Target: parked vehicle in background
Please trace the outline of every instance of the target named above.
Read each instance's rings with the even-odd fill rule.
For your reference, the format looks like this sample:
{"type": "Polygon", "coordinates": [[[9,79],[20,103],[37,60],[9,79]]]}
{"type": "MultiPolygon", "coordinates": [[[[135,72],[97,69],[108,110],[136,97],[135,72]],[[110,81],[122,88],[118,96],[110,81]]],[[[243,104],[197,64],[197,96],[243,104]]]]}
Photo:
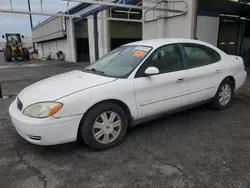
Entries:
{"type": "Polygon", "coordinates": [[[80,139],[84,140],[89,147],[100,150],[114,147],[121,143],[124,138],[128,127],[156,118],[174,111],[188,108],[201,103],[210,102],[215,109],[222,110],[229,107],[234,91],[238,89],[244,84],[247,74],[241,57],[228,55],[214,46],[197,40],[183,39],[156,39],[127,44],[118,48],[104,56],[95,63],[84,69],[74,71],[49,78],[25,88],[11,105],[9,111],[13,124],[21,136],[31,143],[39,145],[52,145],[70,142],[80,139]]]}
{"type": "MultiPolygon", "coordinates": [[[[8,33],[2,36],[3,40],[5,37],[6,41],[4,52],[5,61],[7,62],[11,62],[14,58],[15,61],[30,61],[30,55],[28,49],[25,47],[24,46],[22,42],[21,36],[19,33],[8,33]]],[[[23,36],[22,36],[23,39],[25,37],[23,36]]]]}

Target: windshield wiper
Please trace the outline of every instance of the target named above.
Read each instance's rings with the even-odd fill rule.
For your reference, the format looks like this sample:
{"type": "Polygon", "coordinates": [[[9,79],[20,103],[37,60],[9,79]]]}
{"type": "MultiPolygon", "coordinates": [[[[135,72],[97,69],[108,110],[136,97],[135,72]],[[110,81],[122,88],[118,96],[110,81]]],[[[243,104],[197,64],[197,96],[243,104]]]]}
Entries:
{"type": "Polygon", "coordinates": [[[102,74],[104,74],[104,72],[99,70],[94,69],[96,68],[93,68],[89,69],[83,69],[88,72],[92,72],[102,74]]]}

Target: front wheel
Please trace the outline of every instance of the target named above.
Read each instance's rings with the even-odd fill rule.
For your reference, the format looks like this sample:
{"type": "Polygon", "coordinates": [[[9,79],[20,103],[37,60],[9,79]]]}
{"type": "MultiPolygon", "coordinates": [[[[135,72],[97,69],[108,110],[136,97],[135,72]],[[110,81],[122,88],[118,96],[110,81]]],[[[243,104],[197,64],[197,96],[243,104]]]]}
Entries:
{"type": "Polygon", "coordinates": [[[7,62],[11,62],[12,60],[12,53],[10,49],[9,48],[5,48],[4,51],[4,55],[6,63],[7,62]]]}
{"type": "Polygon", "coordinates": [[[213,102],[213,106],[214,108],[219,110],[223,110],[229,107],[230,104],[232,99],[233,94],[233,90],[234,90],[232,81],[228,79],[225,79],[220,85],[215,97],[214,96],[213,102]]]}
{"type": "Polygon", "coordinates": [[[80,136],[90,148],[100,150],[108,149],[116,146],[120,144],[124,138],[127,130],[128,122],[128,118],[126,114],[122,108],[118,105],[113,103],[103,103],[92,108],[83,121],[80,126],[80,136]]]}

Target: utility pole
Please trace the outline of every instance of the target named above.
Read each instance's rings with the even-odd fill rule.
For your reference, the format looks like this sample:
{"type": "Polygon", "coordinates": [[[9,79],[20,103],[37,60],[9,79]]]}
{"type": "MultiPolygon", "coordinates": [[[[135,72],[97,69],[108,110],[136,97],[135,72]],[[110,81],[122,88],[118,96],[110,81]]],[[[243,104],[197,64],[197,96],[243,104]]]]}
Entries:
{"type": "MultiPolygon", "coordinates": [[[[29,13],[30,18],[30,22],[31,30],[32,32],[33,26],[32,15],[30,14],[29,13]]],[[[28,4],[29,12],[31,12],[31,9],[30,0],[28,0],[28,4]]],[[[35,43],[33,43],[33,50],[35,53],[35,43]]]]}

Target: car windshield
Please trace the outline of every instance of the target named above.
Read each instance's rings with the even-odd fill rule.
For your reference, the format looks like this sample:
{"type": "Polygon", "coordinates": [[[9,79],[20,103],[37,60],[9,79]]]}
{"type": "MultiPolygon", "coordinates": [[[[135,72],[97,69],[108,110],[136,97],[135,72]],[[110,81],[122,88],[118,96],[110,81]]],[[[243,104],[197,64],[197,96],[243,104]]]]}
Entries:
{"type": "Polygon", "coordinates": [[[123,78],[128,77],[131,73],[140,63],[150,52],[153,48],[146,46],[122,46],[112,51],[100,59],[98,60],[93,64],[84,69],[83,71],[106,76],[112,77],[123,78]]]}

